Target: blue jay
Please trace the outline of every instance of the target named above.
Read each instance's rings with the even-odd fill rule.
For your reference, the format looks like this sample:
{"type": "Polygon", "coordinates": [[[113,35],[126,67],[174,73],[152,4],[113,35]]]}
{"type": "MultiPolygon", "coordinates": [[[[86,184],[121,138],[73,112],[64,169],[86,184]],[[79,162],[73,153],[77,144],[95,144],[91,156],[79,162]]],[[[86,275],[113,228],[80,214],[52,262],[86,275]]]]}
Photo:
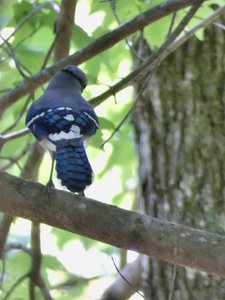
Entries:
{"type": "Polygon", "coordinates": [[[62,185],[66,186],[71,192],[83,192],[87,186],[91,184],[93,179],[93,172],[85,151],[84,144],[85,139],[95,134],[99,124],[98,119],[92,107],[81,95],[83,90],[87,84],[87,79],[84,73],[78,68],[72,65],[68,65],[55,75],[50,82],[47,88],[41,97],[31,105],[27,113],[26,120],[26,125],[44,148],[52,151],[56,162],[57,177],[61,179],[62,185]]]}

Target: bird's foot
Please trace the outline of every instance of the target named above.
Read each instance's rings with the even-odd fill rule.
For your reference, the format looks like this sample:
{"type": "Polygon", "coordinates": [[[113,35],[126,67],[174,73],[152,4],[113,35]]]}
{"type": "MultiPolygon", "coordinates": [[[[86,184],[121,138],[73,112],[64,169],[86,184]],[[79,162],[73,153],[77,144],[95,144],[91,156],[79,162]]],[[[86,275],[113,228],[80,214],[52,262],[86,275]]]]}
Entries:
{"type": "Polygon", "coordinates": [[[55,188],[55,186],[53,182],[52,178],[50,178],[46,185],[48,188],[55,188]]]}
{"type": "Polygon", "coordinates": [[[51,192],[54,187],[55,189],[55,186],[51,178],[46,185],[47,189],[47,196],[48,200],[50,200],[51,192]]]}
{"type": "Polygon", "coordinates": [[[86,197],[84,191],[76,193],[80,196],[82,196],[86,197]]]}

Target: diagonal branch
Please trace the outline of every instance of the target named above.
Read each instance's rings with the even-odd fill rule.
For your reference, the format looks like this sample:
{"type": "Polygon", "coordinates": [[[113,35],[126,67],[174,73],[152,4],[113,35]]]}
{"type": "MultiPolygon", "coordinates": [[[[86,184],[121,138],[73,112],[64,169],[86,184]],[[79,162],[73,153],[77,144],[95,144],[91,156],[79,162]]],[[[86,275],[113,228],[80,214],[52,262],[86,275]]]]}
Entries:
{"type": "MultiPolygon", "coordinates": [[[[19,84],[18,86],[2,97],[0,99],[0,117],[6,109],[20,98],[26,94],[34,90],[40,86],[48,81],[55,73],[68,64],[73,64],[78,65],[94,56],[111,47],[131,34],[143,29],[146,26],[161,18],[166,16],[179,10],[192,5],[196,3],[196,0],[170,0],[172,1],[167,1],[146,11],[129,21],[121,25],[114,30],[97,39],[75,53],[61,60],[54,64],[50,67],[32,76],[19,84]]],[[[202,0],[201,2],[207,1],[206,0],[202,0]]]]}
{"type": "Polygon", "coordinates": [[[26,273],[19,278],[18,279],[12,286],[8,291],[4,297],[4,298],[1,299],[6,300],[11,296],[11,295],[18,285],[22,283],[23,281],[29,277],[29,273],[26,273]]]}
{"type": "Polygon", "coordinates": [[[69,54],[71,37],[74,23],[75,10],[77,1],[75,0],[63,0],[61,3],[59,17],[56,26],[56,30],[57,40],[55,45],[54,54],[54,61],[57,61],[64,57],[65,57],[69,54]]]}
{"type": "MultiPolygon", "coordinates": [[[[183,44],[195,34],[198,30],[207,26],[212,23],[220,16],[225,13],[225,6],[222,6],[216,10],[209,16],[200,22],[190,30],[184,33],[186,34],[182,36],[169,45],[167,49],[161,55],[160,60],[164,59],[173,52],[180,46],[183,44]]],[[[100,104],[105,100],[111,96],[113,96],[118,92],[123,89],[129,84],[137,78],[135,77],[140,74],[142,70],[140,69],[136,70],[136,68],[133,72],[124,78],[104,92],[90,100],[90,102],[94,107],[100,104]]]]}
{"type": "Polygon", "coordinates": [[[137,213],[125,210],[90,199],[70,193],[53,189],[47,193],[47,187],[37,183],[27,181],[13,176],[6,173],[0,173],[1,178],[0,185],[0,211],[31,220],[35,222],[40,222],[72,232],[125,249],[129,249],[172,263],[193,268],[213,274],[221,276],[225,276],[225,238],[224,236],[164,221],[137,213]],[[173,251],[176,246],[176,253],[173,251]]]}
{"type": "Polygon", "coordinates": [[[143,77],[146,73],[152,66],[153,65],[157,63],[158,66],[161,61],[163,56],[165,56],[170,46],[182,32],[184,29],[196,12],[201,5],[201,1],[196,1],[196,2],[190,10],[181,21],[176,28],[162,45],[161,47],[154,52],[143,62],[133,71],[131,73],[116,84],[105,92],[91,100],[90,103],[94,106],[98,105],[102,100],[112,95],[114,95],[119,91],[127,86],[133,81],[140,77],[143,77]]]}

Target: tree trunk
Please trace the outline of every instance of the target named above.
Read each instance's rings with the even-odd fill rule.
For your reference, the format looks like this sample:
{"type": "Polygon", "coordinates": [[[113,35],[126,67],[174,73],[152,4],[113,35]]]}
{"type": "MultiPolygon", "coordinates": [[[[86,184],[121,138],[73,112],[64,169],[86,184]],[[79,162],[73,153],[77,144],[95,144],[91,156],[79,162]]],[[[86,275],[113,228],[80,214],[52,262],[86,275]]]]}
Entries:
{"type": "MultiPolygon", "coordinates": [[[[141,212],[161,219],[165,219],[194,227],[202,228],[219,233],[224,233],[223,218],[225,190],[224,186],[225,172],[224,164],[225,150],[225,82],[225,36],[223,31],[217,27],[210,26],[210,30],[206,31],[205,38],[203,42],[193,38],[164,61],[150,79],[149,83],[141,98],[137,103],[133,115],[133,120],[136,136],[137,151],[139,159],[139,188],[138,192],[141,212]]],[[[223,288],[218,289],[219,279],[215,277],[191,270],[162,263],[154,259],[142,257],[144,299],[223,299],[223,288]]],[[[139,56],[145,57],[149,55],[150,50],[145,40],[141,39],[138,43],[137,48],[139,56]]],[[[140,88],[140,83],[137,83],[135,88],[137,95],[140,88]]],[[[134,58],[136,65],[139,59],[134,58]]]]}

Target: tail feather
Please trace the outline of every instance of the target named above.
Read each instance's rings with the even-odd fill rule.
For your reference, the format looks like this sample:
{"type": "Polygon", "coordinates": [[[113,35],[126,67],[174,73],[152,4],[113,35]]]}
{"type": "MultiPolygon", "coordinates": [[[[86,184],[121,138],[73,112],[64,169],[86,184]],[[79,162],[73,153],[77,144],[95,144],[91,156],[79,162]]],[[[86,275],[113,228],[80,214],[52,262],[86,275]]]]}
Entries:
{"type": "Polygon", "coordinates": [[[87,157],[83,143],[78,146],[71,146],[73,145],[65,146],[57,145],[56,150],[56,165],[57,175],[60,180],[61,178],[62,185],[66,186],[70,191],[75,192],[83,192],[86,187],[92,183],[93,173],[92,169],[87,157]]]}

